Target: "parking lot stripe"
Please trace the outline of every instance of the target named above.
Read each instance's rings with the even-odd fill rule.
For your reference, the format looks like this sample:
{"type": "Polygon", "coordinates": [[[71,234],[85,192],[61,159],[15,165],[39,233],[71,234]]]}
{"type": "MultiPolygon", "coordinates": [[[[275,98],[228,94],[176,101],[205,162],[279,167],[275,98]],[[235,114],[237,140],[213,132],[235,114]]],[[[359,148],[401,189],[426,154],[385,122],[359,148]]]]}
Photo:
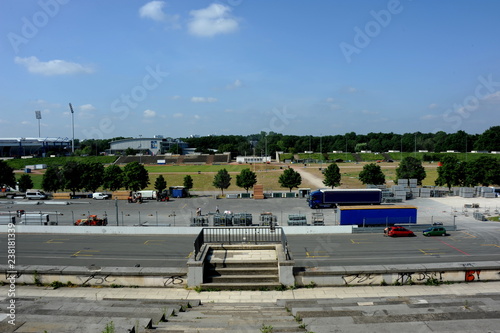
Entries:
{"type": "Polygon", "coordinates": [[[448,246],[454,249],[459,252],[464,254],[468,256],[469,256],[471,255],[467,253],[447,243],[441,240],[439,240],[439,241],[448,246]]]}

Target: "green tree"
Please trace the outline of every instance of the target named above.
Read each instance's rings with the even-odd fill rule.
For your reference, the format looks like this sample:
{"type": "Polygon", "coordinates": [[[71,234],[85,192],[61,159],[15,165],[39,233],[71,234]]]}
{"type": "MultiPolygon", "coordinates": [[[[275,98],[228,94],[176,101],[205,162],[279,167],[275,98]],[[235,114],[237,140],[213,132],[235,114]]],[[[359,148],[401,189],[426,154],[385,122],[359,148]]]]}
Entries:
{"type": "Polygon", "coordinates": [[[396,170],[396,175],[397,179],[417,179],[417,184],[420,185],[422,184],[422,180],[426,178],[426,173],[421,161],[413,157],[405,157],[400,163],[396,170]]]}
{"type": "Polygon", "coordinates": [[[125,188],[134,191],[138,191],[144,189],[149,183],[149,176],[147,171],[144,166],[137,162],[132,162],[127,164],[124,168],[123,172],[124,176],[124,182],[125,188]]]}
{"type": "Polygon", "coordinates": [[[132,148],[128,147],[125,151],[125,155],[130,156],[130,155],[134,155],[136,154],[136,150],[135,150],[132,148]]]}
{"type": "Polygon", "coordinates": [[[185,189],[189,192],[189,190],[193,188],[193,180],[191,176],[190,175],[186,175],[183,180],[183,185],[185,189]]]}
{"type": "Polygon", "coordinates": [[[340,185],[341,177],[340,171],[338,166],[336,163],[332,163],[325,169],[324,174],[324,178],[323,183],[325,186],[329,186],[333,189],[335,186],[339,186],[340,185]]]}
{"type": "Polygon", "coordinates": [[[477,150],[496,151],[500,151],[500,126],[495,126],[490,128],[481,134],[480,134],[478,138],[474,144],[474,148],[477,150]]]}
{"type": "Polygon", "coordinates": [[[42,189],[48,192],[52,192],[54,193],[58,191],[60,189],[64,188],[64,186],[61,177],[61,170],[57,167],[53,166],[49,166],[43,176],[41,185],[42,189]]]}
{"type": "Polygon", "coordinates": [[[70,161],[63,165],[61,170],[62,182],[62,188],[69,189],[75,196],[75,192],[80,190],[82,187],[82,175],[84,172],[83,168],[83,164],[74,161],[70,161]]]}
{"type": "Polygon", "coordinates": [[[30,175],[26,174],[22,174],[24,175],[21,175],[18,181],[19,190],[22,192],[24,192],[29,189],[32,189],[33,187],[33,182],[30,175]]]}
{"type": "Polygon", "coordinates": [[[364,165],[363,169],[359,174],[359,178],[362,183],[365,184],[381,185],[385,184],[385,176],[383,172],[382,171],[380,166],[374,163],[372,163],[364,165]]]}
{"type": "Polygon", "coordinates": [[[434,183],[438,186],[447,186],[451,191],[451,187],[458,185],[459,179],[459,175],[458,171],[459,161],[455,156],[447,155],[440,160],[442,165],[437,168],[438,176],[434,183]]]}
{"type": "Polygon", "coordinates": [[[155,182],[154,187],[158,192],[162,192],[167,187],[167,183],[163,176],[164,175],[160,175],[156,178],[155,182]]]}
{"type": "Polygon", "coordinates": [[[82,186],[86,191],[95,192],[103,183],[104,171],[104,167],[102,163],[96,162],[89,162],[87,163],[83,163],[82,167],[83,171],[82,178],[82,186]]]}
{"type": "Polygon", "coordinates": [[[244,188],[248,194],[248,190],[254,186],[257,182],[257,175],[249,169],[243,169],[240,173],[240,174],[236,176],[236,186],[244,188]]]}
{"type": "Polygon", "coordinates": [[[108,189],[112,191],[115,191],[119,189],[123,186],[123,170],[118,165],[112,164],[110,165],[104,169],[103,178],[103,187],[104,189],[108,189]]]}
{"type": "Polygon", "coordinates": [[[213,185],[213,186],[219,189],[221,189],[223,196],[223,191],[229,187],[231,183],[231,177],[225,168],[218,171],[214,178],[213,185]]]}
{"type": "Polygon", "coordinates": [[[469,163],[469,167],[467,169],[467,176],[470,181],[471,185],[480,185],[487,186],[500,183],[500,162],[498,159],[488,156],[482,156],[475,161],[469,163]]]}
{"type": "Polygon", "coordinates": [[[5,161],[1,160],[0,161],[0,187],[2,187],[6,186],[14,188],[16,185],[16,180],[14,172],[14,169],[8,165],[5,161]]]}
{"type": "Polygon", "coordinates": [[[291,168],[289,168],[284,170],[283,174],[280,175],[279,180],[278,180],[281,186],[282,187],[289,188],[290,192],[295,187],[301,186],[300,185],[302,181],[301,176],[298,172],[297,172],[291,168]]]}

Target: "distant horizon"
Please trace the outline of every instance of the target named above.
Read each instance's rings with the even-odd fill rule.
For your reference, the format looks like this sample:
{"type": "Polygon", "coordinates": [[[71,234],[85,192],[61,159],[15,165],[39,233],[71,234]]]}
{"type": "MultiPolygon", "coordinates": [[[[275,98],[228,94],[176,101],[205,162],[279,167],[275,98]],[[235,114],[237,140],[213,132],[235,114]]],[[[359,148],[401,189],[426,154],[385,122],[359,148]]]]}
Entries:
{"type": "Polygon", "coordinates": [[[162,135],[173,138],[216,135],[249,135],[272,131],[283,135],[314,136],[379,133],[455,133],[462,130],[469,134],[480,134],[495,124],[500,106],[500,70],[497,57],[500,52],[500,44],[491,42],[498,39],[498,16],[500,2],[493,0],[446,0],[437,2],[429,0],[320,0],[309,3],[293,0],[285,2],[254,0],[208,2],[200,0],[119,1],[5,0],[0,2],[0,12],[4,14],[0,31],[0,58],[4,65],[0,81],[0,125],[3,137],[38,137],[74,137],[80,140],[162,135]]]}

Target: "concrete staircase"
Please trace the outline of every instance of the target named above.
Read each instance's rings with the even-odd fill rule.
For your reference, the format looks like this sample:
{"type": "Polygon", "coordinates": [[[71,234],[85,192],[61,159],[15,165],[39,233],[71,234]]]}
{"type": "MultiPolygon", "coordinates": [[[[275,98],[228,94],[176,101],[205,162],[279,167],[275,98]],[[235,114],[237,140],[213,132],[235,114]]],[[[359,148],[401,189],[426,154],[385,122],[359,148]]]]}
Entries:
{"type": "MultiPolygon", "coordinates": [[[[4,320],[0,322],[0,332],[5,333],[44,332],[54,333],[75,332],[129,332],[133,333],[148,332],[159,323],[176,314],[194,306],[200,305],[200,301],[148,299],[112,299],[94,300],[78,298],[45,297],[41,298],[28,297],[16,299],[16,325],[11,325],[4,320]]],[[[6,308],[5,300],[0,302],[1,308],[6,308]]]]}
{"type": "Polygon", "coordinates": [[[203,284],[200,286],[204,290],[274,290],[281,287],[279,280],[279,270],[276,250],[275,246],[228,245],[220,248],[211,248],[209,251],[205,260],[203,284]]]}
{"type": "Polygon", "coordinates": [[[473,332],[477,331],[492,332],[498,330],[498,318],[500,318],[499,295],[491,296],[478,294],[467,296],[446,295],[432,296],[359,298],[341,299],[342,298],[322,299],[278,300],[277,304],[285,307],[296,319],[300,318],[302,323],[309,331],[317,333],[338,332],[455,332],[473,332]]]}
{"type": "Polygon", "coordinates": [[[243,332],[247,333],[254,332],[258,333],[266,332],[270,333],[287,332],[307,332],[298,321],[283,307],[272,303],[207,303],[200,306],[188,309],[184,312],[180,312],[175,316],[168,317],[166,322],[159,323],[152,332],[183,332],[187,333],[208,332],[226,332],[230,333],[239,332],[243,332]]]}

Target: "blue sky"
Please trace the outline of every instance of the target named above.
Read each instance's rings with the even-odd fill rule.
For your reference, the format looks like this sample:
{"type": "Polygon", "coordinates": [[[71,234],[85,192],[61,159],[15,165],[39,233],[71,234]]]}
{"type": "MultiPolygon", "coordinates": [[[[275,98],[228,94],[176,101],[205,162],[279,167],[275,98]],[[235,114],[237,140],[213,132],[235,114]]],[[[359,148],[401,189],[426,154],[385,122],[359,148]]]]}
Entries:
{"type": "Polygon", "coordinates": [[[304,135],[331,135],[347,133],[392,132],[399,133],[444,131],[450,133],[463,130],[469,133],[480,133],[492,126],[499,125],[500,89],[500,47],[499,0],[462,1],[402,0],[343,1],[249,0],[201,1],[45,0],[33,1],[2,0],[0,4],[0,137],[38,137],[38,125],[34,110],[41,110],[40,132],[42,137],[72,137],[70,102],[74,108],[75,139],[110,138],[118,136],[148,137],[156,134],[173,137],[216,134],[248,134],[273,131],[278,133],[304,135]]]}

